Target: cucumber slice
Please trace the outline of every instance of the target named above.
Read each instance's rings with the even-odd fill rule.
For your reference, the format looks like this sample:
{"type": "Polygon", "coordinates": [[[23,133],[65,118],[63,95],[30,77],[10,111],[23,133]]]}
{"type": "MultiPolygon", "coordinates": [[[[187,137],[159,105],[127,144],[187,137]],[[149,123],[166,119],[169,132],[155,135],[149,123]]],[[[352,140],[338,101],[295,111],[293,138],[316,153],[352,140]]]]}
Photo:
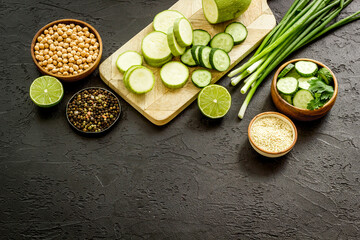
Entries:
{"type": "Polygon", "coordinates": [[[280,96],[287,102],[292,105],[292,95],[288,95],[280,93],[280,96]]]}
{"type": "Polygon", "coordinates": [[[326,68],[322,68],[318,71],[318,75],[327,85],[331,85],[333,82],[333,77],[330,71],[326,68]]]}
{"type": "Polygon", "coordinates": [[[298,88],[298,80],[292,77],[284,77],[286,78],[282,78],[277,81],[277,90],[281,93],[285,94],[290,95],[296,92],[298,88]]]}
{"type": "Polygon", "coordinates": [[[234,40],[232,36],[230,34],[226,33],[219,33],[215,35],[210,42],[210,46],[213,48],[218,48],[222,49],[227,52],[230,52],[232,49],[234,45],[234,40]]]}
{"type": "Polygon", "coordinates": [[[234,22],[232,23],[231,23],[226,27],[224,32],[227,33],[229,33],[233,38],[235,46],[236,45],[242,43],[247,37],[248,33],[247,29],[242,23],[238,22],[234,22]]]}
{"type": "Polygon", "coordinates": [[[176,40],[173,27],[171,27],[168,29],[167,38],[168,43],[171,53],[175,56],[179,56],[185,53],[186,49],[186,48],[180,46],[176,40]]]}
{"type": "Polygon", "coordinates": [[[194,59],[193,58],[191,53],[191,49],[187,49],[185,53],[181,56],[180,60],[186,65],[192,67],[196,66],[197,65],[194,59]]]}
{"type": "Polygon", "coordinates": [[[155,82],[155,78],[154,75],[151,70],[143,66],[139,66],[141,67],[136,68],[130,73],[129,74],[127,79],[127,83],[131,91],[137,94],[143,94],[149,92],[153,87],[155,82]]]}
{"type": "Polygon", "coordinates": [[[201,29],[197,29],[193,31],[194,38],[193,41],[193,45],[198,45],[207,46],[209,43],[211,39],[211,35],[206,31],[201,29]]]}
{"type": "Polygon", "coordinates": [[[128,78],[129,76],[132,72],[134,70],[137,68],[141,67],[141,65],[135,65],[131,67],[124,73],[123,80],[123,82],[126,88],[130,90],[130,88],[128,84],[128,78]]]}
{"type": "Polygon", "coordinates": [[[210,53],[212,49],[213,48],[211,48],[207,46],[201,46],[199,52],[199,58],[200,66],[205,67],[211,69],[212,69],[212,67],[210,63],[210,53]]]}
{"type": "Polygon", "coordinates": [[[278,76],[278,79],[285,77],[293,68],[294,70],[295,65],[291,63],[289,64],[282,70],[278,76]]]}
{"type": "Polygon", "coordinates": [[[142,57],[138,52],[134,51],[127,51],[119,55],[118,59],[117,57],[116,65],[120,72],[123,73],[128,70],[131,66],[138,65],[142,65],[142,57]]]}
{"type": "Polygon", "coordinates": [[[308,77],[315,76],[318,70],[318,67],[316,63],[308,61],[299,61],[295,63],[295,68],[299,75],[300,75],[303,77],[308,77]]]}
{"type": "Polygon", "coordinates": [[[201,47],[202,46],[196,46],[198,45],[194,46],[191,48],[191,53],[193,58],[197,65],[201,65],[200,64],[198,57],[198,54],[201,47]]]}
{"type": "Polygon", "coordinates": [[[142,41],[142,45],[141,47],[144,58],[147,63],[151,66],[152,66],[168,61],[169,57],[171,60],[172,56],[171,51],[168,44],[167,39],[167,35],[162,32],[156,31],[147,35],[142,41]]]}
{"type": "Polygon", "coordinates": [[[214,24],[224,22],[238,17],[247,10],[251,2],[251,0],[202,0],[202,5],[204,14],[209,23],[214,24]]]}
{"type": "Polygon", "coordinates": [[[299,86],[299,88],[307,90],[309,90],[310,85],[309,81],[314,79],[318,79],[315,77],[304,78],[300,77],[302,78],[298,78],[299,86]]]}
{"type": "Polygon", "coordinates": [[[182,63],[175,61],[173,61],[166,64],[161,68],[160,75],[164,85],[170,88],[179,88],[185,85],[189,77],[189,69],[182,63]]]}
{"type": "Polygon", "coordinates": [[[178,43],[181,47],[185,47],[190,46],[193,42],[193,29],[190,22],[185,18],[180,18],[176,20],[174,24],[174,31],[175,37],[178,43]]]}
{"type": "Polygon", "coordinates": [[[212,77],[210,71],[202,69],[198,69],[200,70],[195,70],[192,74],[192,81],[195,86],[199,88],[203,88],[209,85],[211,81],[212,77]]]}
{"type": "Polygon", "coordinates": [[[302,89],[301,88],[294,96],[293,101],[293,105],[296,107],[303,109],[307,109],[307,107],[311,100],[315,99],[314,98],[310,91],[302,89]]]}
{"type": "Polygon", "coordinates": [[[169,27],[174,26],[174,22],[179,18],[183,18],[185,16],[179,12],[175,10],[166,10],[161,12],[156,15],[153,21],[153,26],[155,31],[160,31],[166,34],[169,28],[169,27]]]}
{"type": "Polygon", "coordinates": [[[212,67],[218,71],[222,72],[228,70],[230,66],[230,58],[228,54],[228,53],[221,49],[212,49],[210,53],[210,63],[212,67]]]}

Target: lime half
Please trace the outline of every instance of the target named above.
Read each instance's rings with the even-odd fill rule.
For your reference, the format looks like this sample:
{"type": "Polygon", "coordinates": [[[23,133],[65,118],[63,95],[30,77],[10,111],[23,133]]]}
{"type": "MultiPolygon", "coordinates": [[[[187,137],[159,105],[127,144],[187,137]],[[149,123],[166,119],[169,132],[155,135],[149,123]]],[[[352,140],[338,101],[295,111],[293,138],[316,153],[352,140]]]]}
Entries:
{"type": "Polygon", "coordinates": [[[40,107],[45,107],[43,108],[51,107],[59,103],[61,100],[64,94],[64,90],[62,85],[60,81],[54,77],[50,76],[43,76],[34,80],[30,87],[30,97],[35,104],[40,107]]]}
{"type": "Polygon", "coordinates": [[[222,86],[213,84],[201,89],[203,90],[199,93],[198,100],[198,105],[202,113],[206,116],[213,119],[224,117],[230,108],[231,104],[231,96],[227,89],[222,86]]]}

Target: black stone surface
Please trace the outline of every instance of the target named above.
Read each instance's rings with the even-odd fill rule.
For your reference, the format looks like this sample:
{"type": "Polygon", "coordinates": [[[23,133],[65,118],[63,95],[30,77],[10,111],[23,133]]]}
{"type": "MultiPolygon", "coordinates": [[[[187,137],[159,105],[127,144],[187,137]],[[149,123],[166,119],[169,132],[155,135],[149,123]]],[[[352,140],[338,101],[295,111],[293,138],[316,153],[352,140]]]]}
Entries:
{"type": "MultiPolygon", "coordinates": [[[[67,101],[77,90],[92,86],[106,87],[100,79],[98,71],[83,81],[65,85],[65,95],[61,104],[51,109],[40,109],[31,102],[28,93],[31,82],[40,75],[30,57],[30,43],[36,31],[49,22],[63,18],[75,18],[89,22],[100,32],[104,43],[103,60],[151,22],[156,13],[171,6],[176,0],[103,0],[99,1],[45,0],[34,1],[2,0],[0,4],[0,76],[1,80],[0,109],[0,239],[360,239],[360,137],[359,83],[360,77],[360,22],[355,22],[335,32],[292,55],[289,59],[301,57],[313,58],[331,67],[338,77],[340,86],[338,99],[330,114],[320,120],[309,123],[296,122],[300,138],[293,151],[283,158],[272,160],[259,156],[248,143],[247,128],[252,117],[259,113],[275,109],[270,97],[270,75],[253,99],[243,120],[238,120],[237,112],[245,97],[239,93],[239,88],[229,87],[229,78],[218,81],[232,92],[233,102],[230,112],[221,121],[211,121],[203,117],[194,103],[166,126],[158,127],[153,125],[122,99],[123,113],[119,122],[108,134],[99,138],[86,138],[73,131],[65,119],[65,106],[67,101]]],[[[292,1],[282,0],[268,0],[278,20],[284,15],[292,1]]],[[[344,11],[341,17],[360,10],[360,2],[356,0],[344,11]]]]}

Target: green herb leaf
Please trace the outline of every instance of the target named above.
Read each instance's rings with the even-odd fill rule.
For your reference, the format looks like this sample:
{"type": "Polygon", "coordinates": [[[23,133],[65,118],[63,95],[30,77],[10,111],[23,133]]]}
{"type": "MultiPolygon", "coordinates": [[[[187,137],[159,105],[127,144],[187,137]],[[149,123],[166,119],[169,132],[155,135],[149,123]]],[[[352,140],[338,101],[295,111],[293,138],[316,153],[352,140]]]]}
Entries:
{"type": "Polygon", "coordinates": [[[326,104],[331,98],[333,95],[334,91],[333,87],[326,84],[322,81],[318,79],[314,79],[309,81],[310,86],[309,89],[313,94],[314,95],[314,99],[310,101],[310,102],[307,107],[310,110],[314,110],[319,108],[326,104]]]}

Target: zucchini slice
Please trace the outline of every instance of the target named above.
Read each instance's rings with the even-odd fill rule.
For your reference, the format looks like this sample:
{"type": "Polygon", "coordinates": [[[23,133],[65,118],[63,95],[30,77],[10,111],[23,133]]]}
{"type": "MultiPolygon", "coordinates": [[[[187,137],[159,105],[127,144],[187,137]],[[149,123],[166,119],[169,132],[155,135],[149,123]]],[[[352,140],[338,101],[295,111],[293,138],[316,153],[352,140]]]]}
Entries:
{"type": "Polygon", "coordinates": [[[190,46],[193,42],[193,29],[190,22],[185,18],[180,18],[176,20],[174,24],[174,31],[175,37],[178,43],[181,47],[185,47],[190,46]]]}
{"type": "Polygon", "coordinates": [[[160,75],[163,82],[166,87],[170,88],[180,88],[185,85],[189,77],[189,70],[183,63],[175,61],[173,61],[166,64],[161,68],[160,75]]]}
{"type": "Polygon", "coordinates": [[[139,66],[141,67],[136,68],[130,73],[129,74],[127,78],[127,83],[129,87],[130,90],[134,93],[139,94],[143,94],[148,92],[151,91],[153,87],[155,82],[155,78],[154,75],[151,70],[143,66],[139,66]]]}
{"type": "Polygon", "coordinates": [[[166,34],[169,28],[169,27],[174,26],[174,22],[179,18],[183,18],[185,16],[179,12],[175,10],[166,10],[161,12],[156,15],[153,21],[153,26],[155,31],[160,31],[166,34]]]}
{"type": "Polygon", "coordinates": [[[167,36],[164,32],[154,31],[156,32],[152,32],[145,37],[142,41],[142,45],[141,47],[143,55],[145,60],[150,66],[155,66],[156,68],[158,64],[163,63],[167,61],[172,58],[172,54],[167,40],[167,36]]]}

